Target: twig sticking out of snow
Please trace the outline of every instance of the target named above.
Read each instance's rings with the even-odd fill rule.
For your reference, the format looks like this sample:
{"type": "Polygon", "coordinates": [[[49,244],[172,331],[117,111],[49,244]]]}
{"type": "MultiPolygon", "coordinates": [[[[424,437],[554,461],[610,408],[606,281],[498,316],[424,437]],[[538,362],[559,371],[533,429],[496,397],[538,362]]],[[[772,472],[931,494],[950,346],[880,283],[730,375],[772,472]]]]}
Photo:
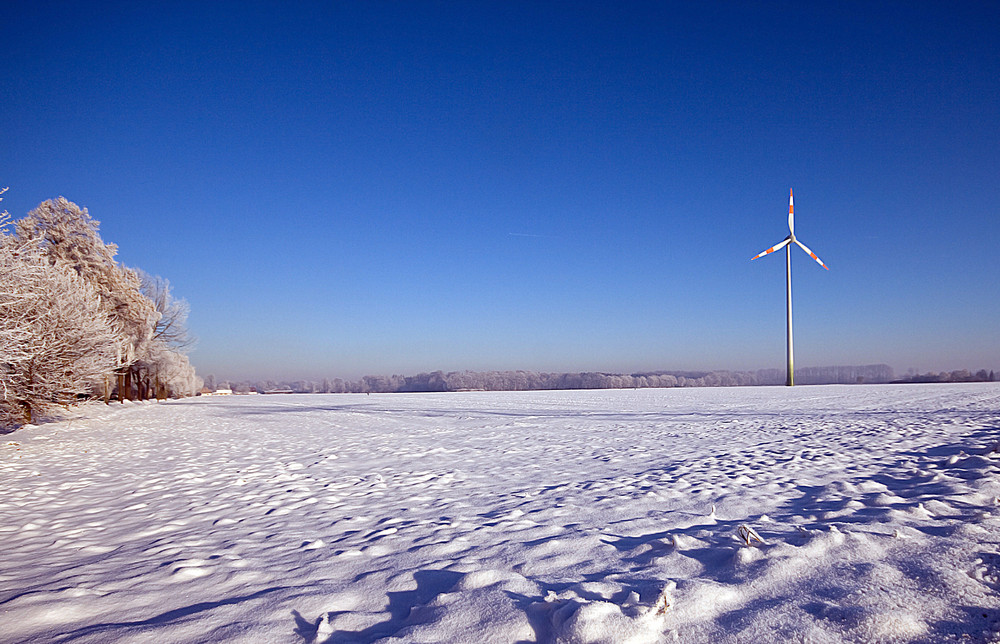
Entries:
{"type": "MultiPolygon", "coordinates": [[[[671,606],[671,600],[669,594],[670,586],[666,586],[661,592],[653,608],[656,615],[664,615],[671,606]]],[[[674,587],[676,586],[673,581],[672,583],[674,587]]]]}
{"type": "Polygon", "coordinates": [[[762,544],[766,543],[753,528],[746,524],[739,525],[737,532],[738,536],[744,541],[747,546],[753,546],[755,542],[762,544]]]}

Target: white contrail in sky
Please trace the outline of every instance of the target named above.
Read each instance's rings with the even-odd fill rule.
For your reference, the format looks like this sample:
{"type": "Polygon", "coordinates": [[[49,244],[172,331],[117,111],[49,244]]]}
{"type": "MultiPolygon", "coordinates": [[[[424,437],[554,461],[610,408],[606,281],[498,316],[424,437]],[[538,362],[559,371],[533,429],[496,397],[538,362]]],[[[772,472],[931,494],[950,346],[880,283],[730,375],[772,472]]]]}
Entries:
{"type": "Polygon", "coordinates": [[[556,236],[540,234],[525,233],[509,232],[508,236],[520,237],[533,238],[539,238],[556,239],[556,236]]]}

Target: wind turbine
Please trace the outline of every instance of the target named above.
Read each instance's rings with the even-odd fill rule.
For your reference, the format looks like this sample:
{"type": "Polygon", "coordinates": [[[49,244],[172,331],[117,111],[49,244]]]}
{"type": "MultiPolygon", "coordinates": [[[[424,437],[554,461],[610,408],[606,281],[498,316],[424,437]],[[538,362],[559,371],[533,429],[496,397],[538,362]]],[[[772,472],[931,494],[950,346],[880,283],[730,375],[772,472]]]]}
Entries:
{"type": "Polygon", "coordinates": [[[793,345],[792,322],[791,268],[791,243],[796,244],[825,269],[830,270],[818,256],[796,238],[794,232],[794,216],[793,195],[790,188],[788,223],[790,233],[783,241],[753,257],[751,261],[769,254],[782,248],[786,247],[786,299],[787,321],[787,369],[786,386],[794,386],[793,345]]]}

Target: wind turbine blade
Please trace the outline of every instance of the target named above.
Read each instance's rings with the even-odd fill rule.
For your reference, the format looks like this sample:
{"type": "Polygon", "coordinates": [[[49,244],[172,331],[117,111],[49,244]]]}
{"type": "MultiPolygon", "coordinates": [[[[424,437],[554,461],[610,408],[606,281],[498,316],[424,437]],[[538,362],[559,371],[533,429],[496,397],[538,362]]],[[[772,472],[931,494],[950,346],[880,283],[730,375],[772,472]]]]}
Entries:
{"type": "Polygon", "coordinates": [[[790,232],[794,237],[794,217],[793,194],[790,188],[789,206],[788,223],[790,232]]]}
{"type": "Polygon", "coordinates": [[[766,250],[751,258],[751,261],[764,256],[773,252],[779,250],[787,245],[792,241],[791,238],[786,238],[785,240],[778,244],[766,250]]]}
{"type": "Polygon", "coordinates": [[[795,243],[799,246],[826,270],[830,270],[829,269],[818,256],[814,253],[797,239],[794,239],[795,243]]]}

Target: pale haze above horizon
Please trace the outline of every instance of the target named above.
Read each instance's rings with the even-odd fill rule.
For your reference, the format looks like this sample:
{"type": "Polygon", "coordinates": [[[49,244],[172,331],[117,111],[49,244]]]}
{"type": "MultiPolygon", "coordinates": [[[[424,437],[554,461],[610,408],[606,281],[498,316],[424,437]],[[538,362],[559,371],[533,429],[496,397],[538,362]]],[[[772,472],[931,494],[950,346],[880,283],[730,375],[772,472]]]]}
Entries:
{"type": "Polygon", "coordinates": [[[377,2],[142,3],[16,2],[6,7],[2,57],[0,188],[10,186],[0,205],[17,220],[44,200],[63,196],[88,209],[124,264],[164,277],[190,305],[189,331],[200,339],[190,358],[200,374],[225,379],[312,379],[444,370],[637,371],[783,368],[785,359],[785,251],[750,262],[751,257],[786,238],[788,190],[795,193],[795,235],[830,266],[828,272],[799,250],[792,253],[796,366],[889,364],[899,373],[1000,367],[1000,3],[797,3],[377,2]]]}

